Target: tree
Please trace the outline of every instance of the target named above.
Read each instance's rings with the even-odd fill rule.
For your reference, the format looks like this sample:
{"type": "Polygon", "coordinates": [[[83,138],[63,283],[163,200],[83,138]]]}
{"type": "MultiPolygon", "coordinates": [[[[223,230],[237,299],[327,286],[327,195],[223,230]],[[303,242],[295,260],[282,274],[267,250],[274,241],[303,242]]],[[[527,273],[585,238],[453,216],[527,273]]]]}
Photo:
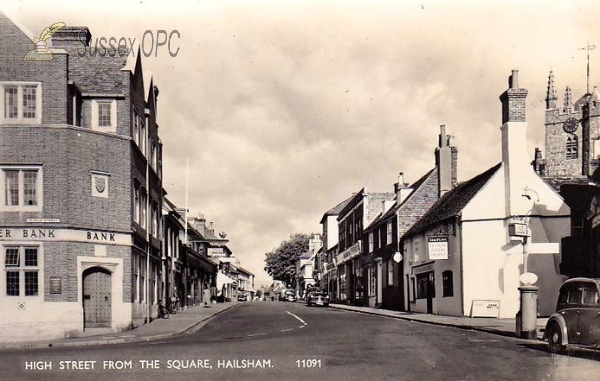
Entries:
{"type": "Polygon", "coordinates": [[[287,285],[295,286],[296,272],[296,264],[299,257],[308,251],[310,234],[303,234],[297,233],[290,236],[290,239],[282,242],[276,249],[266,254],[265,264],[266,262],[265,270],[274,280],[278,280],[283,282],[287,285]]]}

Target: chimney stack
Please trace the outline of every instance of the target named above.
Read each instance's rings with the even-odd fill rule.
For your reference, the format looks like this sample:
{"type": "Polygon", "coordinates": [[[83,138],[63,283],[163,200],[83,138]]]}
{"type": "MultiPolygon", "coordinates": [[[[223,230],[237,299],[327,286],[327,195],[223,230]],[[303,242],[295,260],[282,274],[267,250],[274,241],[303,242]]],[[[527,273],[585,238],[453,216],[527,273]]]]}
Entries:
{"type": "Polygon", "coordinates": [[[519,88],[518,79],[518,70],[512,70],[512,73],[509,78],[509,87],[500,97],[502,105],[502,124],[509,122],[526,122],[526,112],[525,114],[526,106],[525,101],[528,91],[524,89],[519,88]]]}
{"type": "Polygon", "coordinates": [[[456,147],[451,147],[452,136],[446,134],[446,125],[440,125],[439,143],[435,151],[436,165],[438,176],[439,188],[438,186],[439,198],[441,196],[455,187],[457,183],[457,151],[456,147]]]}
{"type": "Polygon", "coordinates": [[[530,165],[531,161],[527,153],[526,98],[528,91],[519,87],[518,82],[518,70],[513,70],[509,80],[509,88],[499,97],[502,104],[502,124],[501,128],[502,144],[502,164],[504,168],[504,172],[506,195],[506,211],[507,215],[511,215],[520,214],[525,207],[528,207],[524,203],[525,198],[521,197],[523,189],[527,187],[528,175],[533,169],[530,165]]]}
{"type": "Polygon", "coordinates": [[[409,187],[409,183],[406,183],[404,179],[404,174],[403,172],[399,172],[398,178],[398,182],[394,184],[394,191],[396,194],[396,203],[398,204],[402,203],[407,196],[411,193],[413,189],[409,187]]]}
{"type": "Polygon", "coordinates": [[[80,47],[83,49],[85,43],[85,47],[88,47],[92,36],[88,28],[84,26],[65,26],[56,32],[52,37],[52,47],[80,47]]]}

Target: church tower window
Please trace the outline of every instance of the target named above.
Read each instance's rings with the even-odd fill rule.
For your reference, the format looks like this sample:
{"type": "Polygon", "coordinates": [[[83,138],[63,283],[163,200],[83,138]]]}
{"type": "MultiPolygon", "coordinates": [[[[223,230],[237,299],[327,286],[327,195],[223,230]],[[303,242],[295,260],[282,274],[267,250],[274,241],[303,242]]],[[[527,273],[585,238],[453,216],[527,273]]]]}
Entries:
{"type": "Polygon", "coordinates": [[[568,138],[566,144],[566,159],[577,159],[578,157],[578,141],[577,136],[573,135],[568,138]]]}

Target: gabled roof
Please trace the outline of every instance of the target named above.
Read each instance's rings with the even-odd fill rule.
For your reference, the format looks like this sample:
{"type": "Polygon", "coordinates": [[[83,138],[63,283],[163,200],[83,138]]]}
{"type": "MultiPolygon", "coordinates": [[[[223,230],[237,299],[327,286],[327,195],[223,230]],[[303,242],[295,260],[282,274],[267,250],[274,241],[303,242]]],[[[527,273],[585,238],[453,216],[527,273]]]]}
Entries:
{"type": "Polygon", "coordinates": [[[434,172],[436,168],[433,168],[424,175],[410,186],[413,190],[401,203],[397,203],[382,215],[378,216],[364,231],[370,230],[381,222],[386,220],[397,213],[403,206],[411,202],[414,196],[425,182],[434,172]]]}
{"type": "Polygon", "coordinates": [[[501,166],[501,162],[486,171],[465,182],[461,183],[457,187],[443,195],[403,236],[407,236],[417,233],[452,217],[458,216],[471,199],[477,194],[498,170],[501,166]]]}
{"type": "Polygon", "coordinates": [[[354,196],[354,195],[349,197],[345,200],[340,203],[333,208],[327,211],[323,216],[320,222],[322,224],[327,217],[328,216],[334,216],[339,215],[339,214],[346,206],[354,196]]]}
{"type": "Polygon", "coordinates": [[[397,210],[408,203],[412,201],[412,199],[417,192],[420,188],[425,182],[433,173],[437,168],[433,168],[414,183],[409,187],[414,190],[399,204],[397,204],[388,211],[383,217],[385,219],[391,215],[395,214],[397,210]]]}

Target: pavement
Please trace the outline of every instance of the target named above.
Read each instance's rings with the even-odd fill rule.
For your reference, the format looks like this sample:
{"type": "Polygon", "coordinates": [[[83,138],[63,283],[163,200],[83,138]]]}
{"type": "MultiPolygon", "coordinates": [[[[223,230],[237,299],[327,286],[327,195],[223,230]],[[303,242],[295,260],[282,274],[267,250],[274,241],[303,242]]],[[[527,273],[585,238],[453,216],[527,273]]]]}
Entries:
{"type": "MultiPolygon", "coordinates": [[[[448,316],[409,312],[394,311],[371,307],[362,307],[339,304],[330,304],[330,307],[340,309],[381,316],[437,325],[454,327],[491,333],[509,337],[516,337],[516,322],[514,318],[510,319],[488,318],[477,318],[448,316]]],[[[542,340],[544,330],[548,318],[537,318],[537,339],[542,340]]]]}
{"type": "MultiPolygon", "coordinates": [[[[150,341],[169,338],[183,334],[193,329],[199,329],[217,315],[236,306],[239,302],[214,303],[209,307],[199,306],[189,308],[172,315],[167,319],[157,319],[132,330],[117,332],[109,332],[105,330],[92,329],[87,331],[79,337],[19,342],[0,342],[0,349],[27,349],[57,347],[75,347],[150,341]]],[[[447,316],[408,312],[395,311],[369,307],[362,307],[339,304],[330,304],[330,308],[388,317],[416,322],[439,325],[486,332],[511,337],[515,337],[516,326],[515,319],[475,318],[447,316]]],[[[541,340],[547,318],[540,318],[537,322],[538,340],[541,340]]]]}
{"type": "Polygon", "coordinates": [[[78,337],[54,339],[49,339],[21,342],[0,342],[0,349],[34,349],[54,347],[75,347],[150,341],[170,338],[187,332],[193,329],[197,329],[207,323],[215,316],[239,304],[238,302],[214,303],[207,307],[201,306],[191,307],[173,314],[167,319],[156,319],[147,324],[142,325],[134,329],[118,332],[112,332],[107,329],[89,329],[78,337]]]}

